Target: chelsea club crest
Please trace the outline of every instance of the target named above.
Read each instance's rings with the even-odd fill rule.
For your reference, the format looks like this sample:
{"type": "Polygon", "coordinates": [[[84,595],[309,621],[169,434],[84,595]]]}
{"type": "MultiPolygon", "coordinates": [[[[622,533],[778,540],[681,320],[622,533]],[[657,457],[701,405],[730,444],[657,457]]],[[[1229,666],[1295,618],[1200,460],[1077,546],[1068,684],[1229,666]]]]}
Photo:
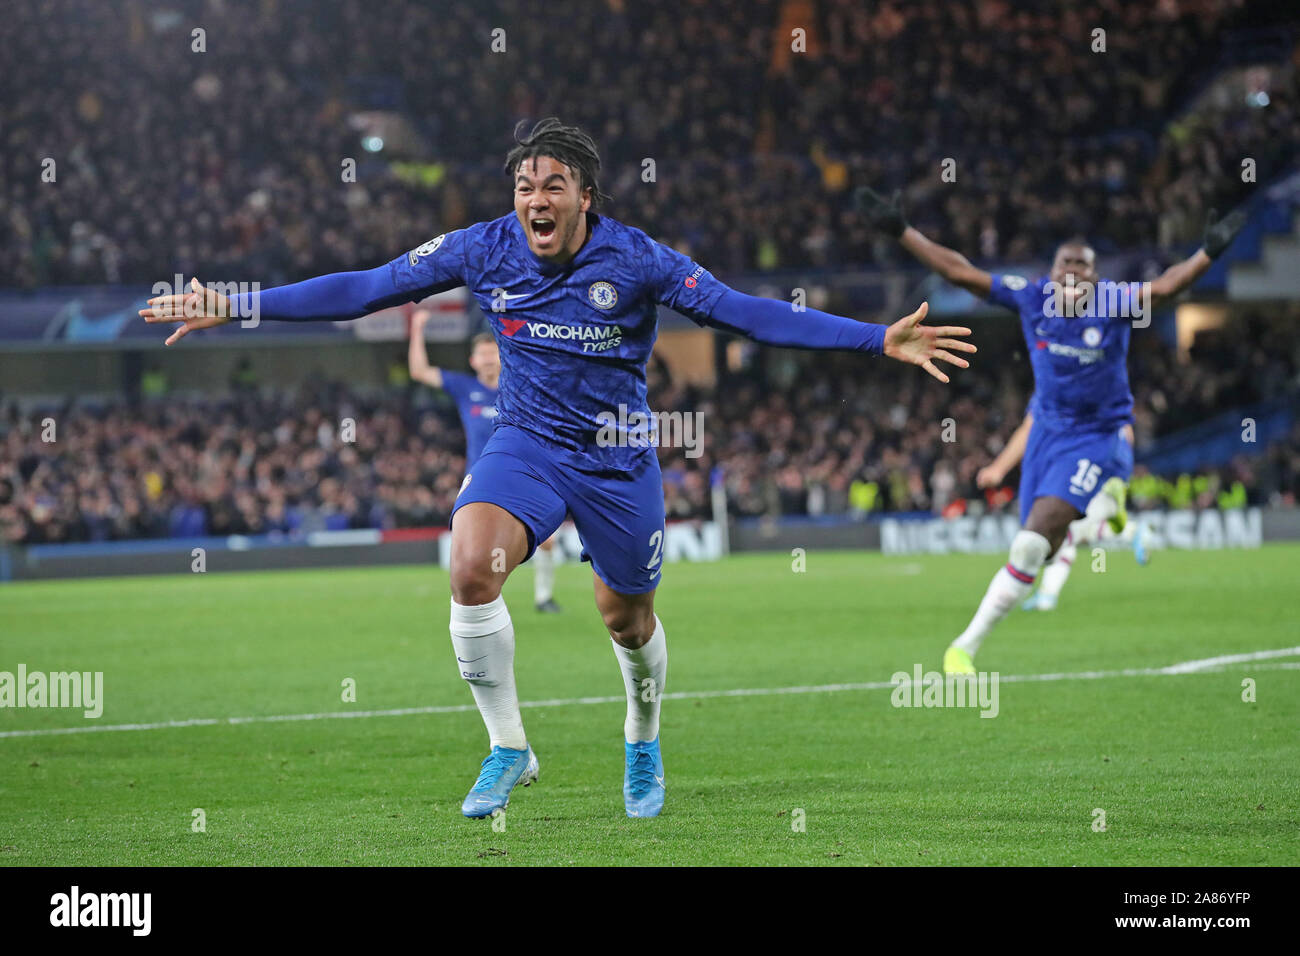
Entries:
{"type": "Polygon", "coordinates": [[[605,281],[598,281],[589,286],[588,295],[590,302],[599,309],[607,310],[616,305],[618,298],[618,293],[613,285],[605,281]]]}

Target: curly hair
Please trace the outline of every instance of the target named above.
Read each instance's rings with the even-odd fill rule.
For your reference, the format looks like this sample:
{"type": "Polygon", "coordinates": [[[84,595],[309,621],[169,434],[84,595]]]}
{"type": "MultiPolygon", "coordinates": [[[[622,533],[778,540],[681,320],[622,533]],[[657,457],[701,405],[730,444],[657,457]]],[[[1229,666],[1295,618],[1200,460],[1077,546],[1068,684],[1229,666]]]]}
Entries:
{"type": "Polygon", "coordinates": [[[517,124],[514,133],[516,144],[506,158],[505,171],[508,176],[513,176],[523,161],[544,156],[549,157],[567,166],[579,176],[579,191],[590,188],[593,209],[599,207],[603,201],[612,198],[601,192],[596,176],[601,164],[597,147],[593,139],[578,127],[565,125],[555,116],[537,122],[528,134],[521,138],[520,132],[526,121],[517,124]]]}

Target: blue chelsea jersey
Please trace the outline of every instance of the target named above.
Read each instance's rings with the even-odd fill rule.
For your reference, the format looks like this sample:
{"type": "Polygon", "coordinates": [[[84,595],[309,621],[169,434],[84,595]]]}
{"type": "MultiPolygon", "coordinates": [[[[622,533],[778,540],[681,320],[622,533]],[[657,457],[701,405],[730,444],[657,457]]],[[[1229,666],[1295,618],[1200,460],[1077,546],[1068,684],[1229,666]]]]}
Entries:
{"type": "Polygon", "coordinates": [[[482,308],[498,344],[501,360],[497,420],[526,430],[569,464],[588,471],[631,471],[653,447],[597,443],[597,434],[611,421],[624,421],[635,413],[648,416],[645,367],[657,334],[657,306],[662,303],[702,325],[727,288],[697,263],[635,229],[604,216],[587,213],[590,236],[575,258],[559,267],[532,254],[516,216],[511,214],[436,237],[388,264],[396,286],[416,299],[464,284],[482,308]]]}
{"type": "Polygon", "coordinates": [[[479,457],[495,426],[497,414],[498,389],[484,385],[476,376],[443,369],[442,374],[444,389],[456,404],[466,439],[466,463],[467,469],[479,457]]]}
{"type": "Polygon", "coordinates": [[[990,301],[1018,313],[1028,349],[1035,382],[1035,393],[1031,407],[1036,422],[1053,431],[1108,431],[1132,421],[1133,399],[1128,380],[1127,359],[1137,284],[1098,281],[1091,307],[1072,317],[1053,299],[1047,276],[1032,280],[1009,274],[993,274],[990,301]]]}

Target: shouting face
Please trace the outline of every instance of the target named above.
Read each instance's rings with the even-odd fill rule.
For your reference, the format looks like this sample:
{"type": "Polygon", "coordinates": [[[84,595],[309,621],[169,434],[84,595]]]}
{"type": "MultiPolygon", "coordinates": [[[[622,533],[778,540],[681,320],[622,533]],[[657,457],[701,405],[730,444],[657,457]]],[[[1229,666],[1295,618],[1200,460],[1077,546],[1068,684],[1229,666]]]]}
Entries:
{"type": "Polygon", "coordinates": [[[532,253],[550,262],[563,263],[573,258],[587,239],[586,212],[591,204],[591,189],[580,189],[579,177],[570,167],[546,156],[523,160],[516,171],[514,198],[516,213],[532,253]]]}

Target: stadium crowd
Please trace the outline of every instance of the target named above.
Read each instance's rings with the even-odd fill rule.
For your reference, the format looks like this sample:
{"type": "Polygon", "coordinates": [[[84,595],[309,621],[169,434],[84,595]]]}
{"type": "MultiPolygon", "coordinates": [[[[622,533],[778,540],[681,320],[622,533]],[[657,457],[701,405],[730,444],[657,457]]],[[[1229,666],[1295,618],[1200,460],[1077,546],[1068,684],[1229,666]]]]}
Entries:
{"type": "MultiPolygon", "coordinates": [[[[752,380],[723,383],[713,395],[701,396],[666,382],[663,369],[652,369],[659,407],[703,410],[709,437],[705,455],[693,461],[680,450],[661,452],[669,515],[700,518],[709,515],[708,478],[714,463],[722,465],[731,511],[739,515],[867,514],[874,511],[925,511],[946,515],[1012,508],[1017,471],[996,488],[978,489],[975,475],[996,456],[1024,415],[1033,383],[1022,359],[958,376],[944,389],[936,389],[916,377],[874,367],[865,376],[859,362],[821,358],[805,363],[797,377],[785,383],[752,380]]],[[[1139,455],[1161,438],[1212,419],[1223,411],[1296,396],[1300,366],[1300,339],[1284,320],[1252,314],[1224,328],[1199,332],[1185,363],[1154,337],[1135,337],[1129,365],[1135,396],[1135,434],[1139,455]]],[[[1223,467],[1201,469],[1194,475],[1154,475],[1139,466],[1134,475],[1135,505],[1140,508],[1260,504],[1294,506],[1300,499],[1300,423],[1286,437],[1263,450],[1242,444],[1243,453],[1223,467]]],[[[1240,432],[1240,422],[1224,425],[1233,434],[1240,432]]]]}
{"type": "MultiPolygon", "coordinates": [[[[1198,238],[1207,208],[1226,209],[1244,196],[1237,157],[1253,156],[1261,183],[1293,162],[1300,135],[1300,53],[1211,87],[1230,37],[1271,23],[1262,6],[1227,0],[1098,1],[1084,10],[1061,0],[1026,6],[1007,1],[691,0],[687,6],[615,0],[486,0],[459,4],[334,2],[172,0],[166,5],[51,0],[13,6],[0,21],[3,201],[0,205],[0,286],[153,282],[177,273],[267,285],[378,264],[442,231],[503,214],[510,188],[500,166],[516,121],[557,114],[588,129],[602,146],[609,213],[702,260],[717,274],[904,260],[895,244],[871,234],[846,205],[855,184],[901,189],[912,222],[979,261],[1040,260],[1062,237],[1085,233],[1101,250],[1167,248],[1198,238]],[[940,181],[941,161],[955,159],[956,183],[940,181]]],[[[319,381],[290,394],[235,387],[225,399],[154,398],[0,414],[0,540],[21,543],[437,525],[446,520],[464,469],[463,441],[451,407],[426,389],[365,392],[319,381]],[[43,418],[54,420],[57,441],[43,441],[43,418]]],[[[664,365],[651,365],[652,408],[702,412],[708,439],[699,458],[661,448],[669,517],[707,516],[712,481],[723,481],[737,515],[1010,509],[1011,488],[976,489],[975,480],[1021,419],[1030,382],[1023,361],[957,378],[947,393],[898,368],[862,376],[849,360],[829,358],[778,375],[739,373],[709,393],[673,382],[664,365]]],[[[1187,365],[1163,347],[1134,347],[1138,448],[1216,413],[1293,389],[1297,357],[1242,334],[1199,341],[1187,365]]],[[[1294,503],[1300,492],[1300,432],[1257,455],[1196,476],[1135,476],[1138,504],[1294,503]]]]}
{"type": "MultiPolygon", "coordinates": [[[[133,404],[80,402],[21,413],[12,401],[0,416],[0,541],[29,543],[148,537],[279,533],[291,535],[317,530],[437,526],[446,522],[464,471],[464,442],[454,410],[442,394],[419,386],[392,387],[363,394],[339,384],[315,381],[291,392],[239,387],[220,400],[159,396],[133,404]]],[[[1030,387],[1026,362],[1012,361],[976,366],[943,389],[905,367],[880,362],[865,376],[859,356],[818,355],[782,377],[757,370],[738,373],[707,390],[675,383],[661,359],[648,367],[652,409],[701,413],[706,436],[699,456],[680,446],[659,449],[669,518],[709,517],[711,482],[722,481],[734,515],[867,515],[873,512],[918,510],[946,514],[1012,509],[1015,473],[1000,487],[978,490],[974,476],[995,457],[1023,416],[1030,387]]],[[[1131,361],[1136,390],[1138,447],[1232,407],[1294,395],[1300,360],[1300,335],[1270,334],[1265,318],[1255,316],[1222,331],[1202,333],[1184,364],[1151,337],[1139,339],[1131,361]]],[[[1300,428],[1299,422],[1287,439],[1223,466],[1184,476],[1153,476],[1139,469],[1133,484],[1137,506],[1205,507],[1268,503],[1293,507],[1300,499],[1300,428]]]]}
{"type": "Polygon", "coordinates": [[[177,273],[269,285],[379,263],[441,231],[501,215],[509,192],[500,165],[516,120],[558,114],[589,129],[603,147],[610,213],[699,258],[717,273],[896,260],[897,250],[868,233],[845,208],[855,183],[903,188],[913,222],[977,259],[1041,258],[1062,237],[1082,232],[1117,247],[1166,246],[1198,238],[1206,208],[1241,198],[1236,156],[1255,156],[1261,183],[1276,172],[1300,139],[1295,67],[1263,71],[1268,104],[1236,95],[1181,113],[1216,67],[1219,37],[1254,25],[1259,6],[1222,0],[1098,1],[1084,10],[1060,0],[1024,8],[1007,0],[785,3],[776,0],[693,0],[685,17],[676,5],[609,0],[554,0],[544,18],[577,44],[560,58],[524,0],[439,4],[408,0],[375,7],[357,0],[325,4],[175,0],[164,6],[51,0],[14,6],[0,22],[0,51],[24,58],[0,71],[7,120],[0,130],[0,171],[8,193],[0,210],[0,283],[9,286],[157,281],[177,273]],[[955,159],[956,185],[940,182],[940,163],[955,159]],[[796,27],[806,31],[806,53],[791,50],[796,27]],[[1105,29],[1105,52],[1095,51],[1097,25],[1105,29]],[[356,160],[355,181],[345,181],[347,159],[356,160]]]}

